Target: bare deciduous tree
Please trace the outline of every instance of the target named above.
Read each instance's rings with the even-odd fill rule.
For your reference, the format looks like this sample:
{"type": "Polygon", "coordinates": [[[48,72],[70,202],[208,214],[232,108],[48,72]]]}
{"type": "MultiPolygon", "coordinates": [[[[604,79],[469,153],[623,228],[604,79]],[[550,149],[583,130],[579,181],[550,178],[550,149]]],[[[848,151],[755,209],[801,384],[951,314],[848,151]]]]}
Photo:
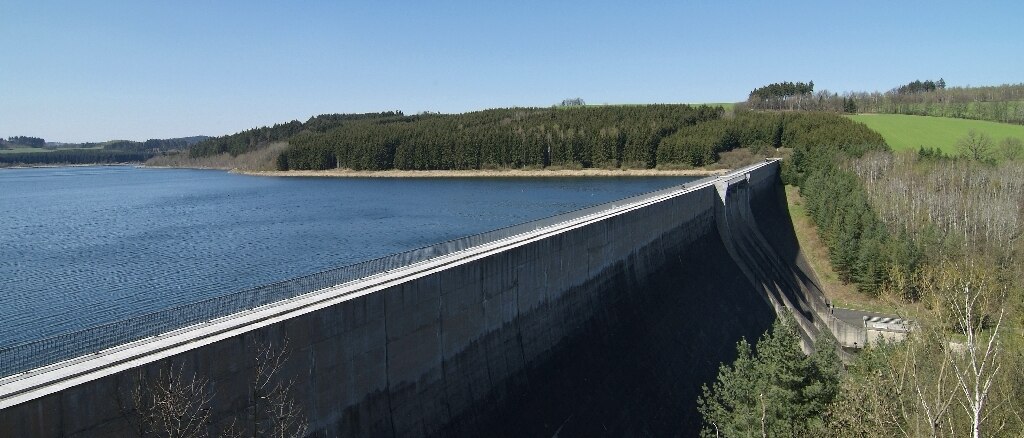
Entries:
{"type": "MultiPolygon", "coordinates": [[[[119,396],[118,402],[122,411],[135,425],[140,437],[192,438],[203,437],[209,435],[210,407],[214,394],[210,381],[193,373],[186,373],[184,364],[172,364],[161,370],[156,378],[150,378],[140,371],[137,375],[130,391],[131,405],[126,405],[119,396]]],[[[225,437],[259,437],[288,438],[304,436],[308,428],[308,423],[301,406],[293,396],[295,380],[283,378],[281,374],[289,354],[287,338],[277,347],[269,343],[257,343],[255,360],[251,382],[251,396],[246,414],[235,418],[214,434],[225,437]]]]}
{"type": "Polygon", "coordinates": [[[944,235],[961,236],[972,247],[992,247],[1008,253],[1019,239],[1024,228],[1024,165],[1020,162],[1007,162],[995,167],[975,163],[964,160],[952,160],[921,164],[915,154],[876,153],[867,155],[848,164],[849,168],[858,175],[870,197],[872,206],[891,230],[896,233],[919,233],[924,227],[933,227],[944,235]]]}
{"type": "Polygon", "coordinates": [[[972,437],[977,438],[981,436],[981,428],[988,416],[985,410],[993,384],[1001,367],[999,360],[1001,349],[999,334],[1005,311],[1001,308],[991,333],[985,333],[981,316],[977,314],[984,294],[968,281],[960,285],[961,293],[949,300],[949,305],[960,329],[966,337],[963,347],[952,353],[950,362],[961,391],[965,396],[960,403],[971,417],[972,437]]]}
{"type": "Polygon", "coordinates": [[[927,332],[919,331],[912,340],[906,343],[907,353],[905,357],[911,366],[910,378],[917,401],[926,419],[929,430],[929,436],[935,437],[942,436],[940,426],[950,423],[947,418],[948,410],[953,403],[956,395],[956,388],[953,384],[948,361],[931,362],[929,356],[949,355],[949,348],[943,348],[941,337],[936,337],[934,332],[927,332]],[[926,351],[921,355],[920,349],[927,349],[933,351],[926,351]],[[936,354],[936,345],[942,353],[936,354]]]}
{"type": "Polygon", "coordinates": [[[155,379],[149,378],[140,371],[137,375],[136,383],[130,392],[134,408],[135,424],[140,436],[147,437],[189,438],[207,436],[207,424],[210,414],[210,402],[213,396],[213,392],[207,379],[198,377],[194,374],[188,375],[184,372],[184,364],[172,365],[162,369],[155,379]]]}
{"type": "Polygon", "coordinates": [[[253,412],[253,431],[256,436],[280,438],[304,436],[308,424],[300,406],[293,396],[294,379],[285,379],[280,375],[289,355],[288,341],[286,337],[281,345],[275,348],[271,343],[257,343],[257,351],[253,379],[253,402],[251,407],[253,412]]]}
{"type": "Polygon", "coordinates": [[[161,167],[165,166],[174,167],[209,168],[230,170],[253,171],[272,171],[277,169],[276,160],[288,147],[288,142],[274,142],[250,151],[234,156],[226,152],[220,154],[202,157],[191,157],[187,151],[183,152],[156,156],[147,161],[145,165],[161,167]]]}

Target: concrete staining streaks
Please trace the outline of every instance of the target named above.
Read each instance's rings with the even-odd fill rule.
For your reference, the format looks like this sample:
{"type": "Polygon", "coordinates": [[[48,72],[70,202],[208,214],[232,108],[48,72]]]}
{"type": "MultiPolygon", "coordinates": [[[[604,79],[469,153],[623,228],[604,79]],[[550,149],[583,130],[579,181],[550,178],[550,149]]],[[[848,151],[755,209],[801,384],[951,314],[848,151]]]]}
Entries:
{"type": "MultiPolygon", "coordinates": [[[[701,384],[712,380],[720,363],[734,358],[737,339],[758,337],[773,321],[776,310],[788,309],[801,316],[811,338],[818,316],[806,294],[816,292],[813,278],[803,267],[785,208],[776,161],[743,170],[743,182],[732,190],[744,194],[740,210],[726,208],[713,183],[696,184],[684,193],[539,237],[527,237],[502,249],[477,255],[372,292],[142,365],[141,371],[152,376],[177,363],[210,380],[213,390],[209,429],[213,435],[246,411],[256,345],[288,339],[293,352],[280,373],[294,380],[294,390],[314,436],[509,436],[682,435],[693,435],[699,425],[695,402],[701,384]],[[764,215],[772,231],[752,240],[764,215]]],[[[0,411],[0,436],[132,436],[132,409],[115,403],[131,390],[137,370],[126,370],[48,394],[0,411]]]]}

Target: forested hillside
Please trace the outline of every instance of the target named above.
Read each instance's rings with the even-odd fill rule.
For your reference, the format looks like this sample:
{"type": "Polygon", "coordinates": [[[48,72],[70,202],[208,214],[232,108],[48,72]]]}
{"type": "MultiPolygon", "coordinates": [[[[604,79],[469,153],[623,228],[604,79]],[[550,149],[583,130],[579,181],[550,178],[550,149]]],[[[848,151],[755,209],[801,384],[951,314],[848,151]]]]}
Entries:
{"type": "Polygon", "coordinates": [[[127,163],[131,162],[140,163],[154,155],[148,152],[140,152],[94,149],[71,149],[69,150],[58,150],[47,152],[16,152],[0,154],[0,166],[31,165],[91,164],[127,163]]]}
{"type": "Polygon", "coordinates": [[[209,137],[200,136],[166,139],[152,139],[142,142],[123,140],[115,140],[99,143],[50,143],[41,138],[21,136],[17,136],[0,143],[6,150],[0,151],[0,166],[27,165],[94,164],[102,164],[136,162],[142,162],[155,156],[174,151],[183,150],[209,137]]]}
{"type": "Polygon", "coordinates": [[[189,149],[189,157],[198,158],[213,156],[224,153],[234,156],[254,151],[273,142],[287,140],[300,132],[322,132],[340,126],[346,122],[361,120],[385,120],[404,117],[401,112],[384,112],[380,113],[350,114],[331,114],[316,116],[303,123],[296,120],[267,127],[256,128],[229,135],[205,139],[189,149]]]}
{"type": "MultiPolygon", "coordinates": [[[[882,344],[863,350],[844,372],[794,372],[783,364],[796,361],[780,348],[759,348],[753,353],[745,342],[739,345],[737,362],[722,367],[718,382],[709,387],[702,398],[706,437],[718,434],[759,435],[770,429],[777,436],[831,435],[836,436],[1020,436],[1024,431],[1024,382],[1019,371],[1024,365],[1024,264],[1020,263],[1024,230],[1024,165],[1018,156],[995,160],[964,150],[960,155],[947,155],[935,150],[893,152],[881,141],[819,137],[812,143],[793,143],[792,157],[784,161],[783,180],[799,187],[807,209],[828,249],[830,263],[843,281],[854,284],[861,293],[900,309],[901,315],[914,321],[912,334],[905,342],[882,344]],[[809,389],[814,398],[800,393],[809,389]]],[[[787,111],[785,131],[806,133],[814,129],[791,126],[822,116],[787,111]]],[[[942,88],[911,83],[901,93],[920,94],[936,92],[942,88]]],[[[795,338],[784,345],[796,346],[795,338]]]]}
{"type": "Polygon", "coordinates": [[[12,136],[5,140],[0,137],[0,147],[11,148],[19,146],[30,147],[37,147],[41,148],[45,146],[45,140],[41,138],[25,136],[12,136]]]}
{"type": "Polygon", "coordinates": [[[722,107],[676,105],[649,105],[645,106],[618,106],[496,109],[455,115],[429,114],[406,116],[399,112],[370,114],[317,116],[304,123],[294,122],[256,129],[203,142],[190,149],[190,157],[249,154],[273,141],[286,140],[290,145],[275,158],[278,170],[296,169],[417,170],[439,169],[444,170],[559,166],[565,168],[636,168],[705,166],[718,162],[721,153],[744,147],[758,153],[767,153],[774,148],[790,148],[815,144],[883,144],[882,138],[864,126],[833,114],[821,113],[781,113],[742,111],[727,114],[722,107]]]}
{"type": "Polygon", "coordinates": [[[1003,123],[1024,124],[1024,84],[1013,84],[973,87],[948,87],[943,79],[935,80],[915,80],[886,91],[837,93],[826,90],[814,91],[814,83],[788,82],[776,83],[753,89],[741,107],[760,110],[821,111],[841,113],[870,113],[914,115],[984,120],[1003,123]]]}
{"type": "Polygon", "coordinates": [[[138,152],[165,152],[177,150],[182,150],[210,138],[205,136],[188,137],[167,139],[150,139],[143,142],[139,142],[126,140],[115,140],[97,144],[88,143],[80,144],[79,147],[90,147],[92,146],[101,147],[106,150],[133,151],[138,152]]]}
{"type": "Polygon", "coordinates": [[[716,163],[721,153],[740,147],[745,147],[757,152],[772,148],[791,148],[795,159],[802,159],[809,148],[856,148],[860,149],[886,147],[881,136],[863,125],[834,114],[815,112],[756,112],[739,110],[734,117],[715,120],[682,129],[662,141],[658,149],[659,163],[678,163],[700,166],[716,163]]]}
{"type": "Polygon", "coordinates": [[[349,168],[361,170],[406,169],[473,169],[503,167],[544,167],[553,165],[583,167],[653,167],[657,164],[656,153],[661,139],[685,127],[721,118],[725,110],[719,107],[676,105],[650,105],[646,106],[616,106],[537,109],[499,109],[453,115],[430,114],[410,117],[388,118],[349,123],[323,133],[304,133],[294,137],[280,168],[303,169],[349,168]]]}
{"type": "Polygon", "coordinates": [[[859,112],[933,116],[985,120],[1005,123],[1024,124],[1024,84],[974,87],[948,87],[941,79],[935,83],[928,81],[915,81],[886,92],[866,92],[852,93],[848,96],[855,101],[859,112]]]}
{"type": "Polygon", "coordinates": [[[866,350],[844,378],[842,389],[830,415],[835,428],[845,436],[891,436],[907,430],[925,436],[1022,436],[1024,387],[1019,371],[1024,365],[1024,270],[1020,262],[1024,221],[1021,200],[1024,193],[1024,163],[1012,159],[998,164],[966,155],[951,157],[930,153],[875,151],[857,158],[843,157],[809,171],[801,186],[811,213],[828,245],[834,266],[863,292],[894,304],[916,322],[913,335],[905,342],[866,350]]]}

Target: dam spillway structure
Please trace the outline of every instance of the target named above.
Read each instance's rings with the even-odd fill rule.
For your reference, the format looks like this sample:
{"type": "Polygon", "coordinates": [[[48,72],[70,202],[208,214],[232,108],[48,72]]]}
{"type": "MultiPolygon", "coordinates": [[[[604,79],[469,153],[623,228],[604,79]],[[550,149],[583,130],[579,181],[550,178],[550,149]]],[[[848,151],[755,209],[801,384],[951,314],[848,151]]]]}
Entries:
{"type": "Polygon", "coordinates": [[[200,433],[215,436],[235,427],[253,431],[277,420],[256,414],[271,360],[275,388],[284,387],[303,436],[521,436],[692,435],[701,425],[695,402],[702,384],[713,380],[721,362],[734,360],[736,341],[759,337],[782,311],[795,316],[807,349],[820,330],[830,329],[844,346],[863,342],[863,330],[833,318],[817,282],[800,253],[788,215],[777,160],[770,160],[726,174],[554,217],[444,243],[76,333],[0,349],[0,437],[140,436],[146,407],[139,403],[139,389],[168,376],[203,384],[194,394],[200,433]]]}

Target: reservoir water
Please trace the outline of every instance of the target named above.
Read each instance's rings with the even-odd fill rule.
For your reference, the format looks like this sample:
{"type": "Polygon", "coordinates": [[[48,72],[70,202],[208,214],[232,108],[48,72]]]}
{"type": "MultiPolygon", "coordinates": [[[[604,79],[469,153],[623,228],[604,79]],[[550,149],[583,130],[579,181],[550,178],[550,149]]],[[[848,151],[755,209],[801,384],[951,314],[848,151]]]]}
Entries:
{"type": "Polygon", "coordinates": [[[245,176],[219,171],[122,167],[74,167],[0,170],[0,347],[113,321],[156,310],[474,234],[692,181],[681,177],[570,178],[278,178],[245,176]]]}

